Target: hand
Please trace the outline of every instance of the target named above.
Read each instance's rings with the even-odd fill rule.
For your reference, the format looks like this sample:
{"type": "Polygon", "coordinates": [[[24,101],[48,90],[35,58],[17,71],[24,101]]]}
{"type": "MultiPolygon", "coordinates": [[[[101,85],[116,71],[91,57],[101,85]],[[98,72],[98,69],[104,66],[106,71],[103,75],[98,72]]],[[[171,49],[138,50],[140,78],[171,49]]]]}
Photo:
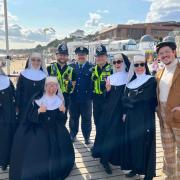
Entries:
{"type": "Polygon", "coordinates": [[[42,104],[38,110],[39,115],[41,113],[45,113],[47,110],[46,106],[43,105],[42,104]]]}
{"type": "Polygon", "coordinates": [[[126,114],[123,114],[122,120],[123,120],[124,123],[126,119],[126,114]]]}
{"type": "Polygon", "coordinates": [[[174,107],[171,111],[171,112],[180,111],[180,106],[176,106],[178,107],[174,107]]]}
{"type": "Polygon", "coordinates": [[[111,89],[111,87],[110,80],[106,79],[106,89],[108,93],[111,89]]]}
{"type": "Polygon", "coordinates": [[[64,113],[65,113],[66,109],[63,103],[59,108],[60,111],[64,113]]]}

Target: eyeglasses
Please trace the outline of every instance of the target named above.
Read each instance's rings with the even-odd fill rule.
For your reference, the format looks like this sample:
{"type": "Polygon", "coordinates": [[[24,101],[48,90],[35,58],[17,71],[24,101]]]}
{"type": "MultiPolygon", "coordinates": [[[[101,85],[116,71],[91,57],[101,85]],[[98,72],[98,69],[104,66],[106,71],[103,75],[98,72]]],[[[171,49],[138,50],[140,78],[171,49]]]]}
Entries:
{"type": "Polygon", "coordinates": [[[32,58],[31,61],[36,62],[34,61],[41,62],[41,59],[38,59],[32,58]]]}
{"type": "Polygon", "coordinates": [[[123,62],[123,60],[116,60],[118,61],[113,61],[113,65],[118,64],[124,63],[123,62]]]}
{"type": "Polygon", "coordinates": [[[138,63],[134,64],[134,67],[144,67],[145,65],[145,63],[138,63]]]}

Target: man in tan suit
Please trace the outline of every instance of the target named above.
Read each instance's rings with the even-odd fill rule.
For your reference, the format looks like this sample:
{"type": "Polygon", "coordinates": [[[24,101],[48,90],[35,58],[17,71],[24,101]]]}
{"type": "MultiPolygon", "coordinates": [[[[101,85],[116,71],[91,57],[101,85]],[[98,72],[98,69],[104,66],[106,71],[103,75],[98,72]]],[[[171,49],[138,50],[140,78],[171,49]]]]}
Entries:
{"type": "Polygon", "coordinates": [[[165,65],[164,69],[160,70],[157,74],[157,79],[158,83],[157,90],[158,104],[158,108],[157,112],[160,120],[161,134],[162,142],[164,153],[164,165],[163,169],[167,180],[180,180],[180,65],[179,61],[176,57],[176,46],[175,41],[176,40],[172,41],[172,37],[168,37],[164,38],[162,42],[158,44],[156,49],[159,58],[163,63],[165,65]],[[176,148],[177,150],[177,156],[176,153],[176,148]]]}

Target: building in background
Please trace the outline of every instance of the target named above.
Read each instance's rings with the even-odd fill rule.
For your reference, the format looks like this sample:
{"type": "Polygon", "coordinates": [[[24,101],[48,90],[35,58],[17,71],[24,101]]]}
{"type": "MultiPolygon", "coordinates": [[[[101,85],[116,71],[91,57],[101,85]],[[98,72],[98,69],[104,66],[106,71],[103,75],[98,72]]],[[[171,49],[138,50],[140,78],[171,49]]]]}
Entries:
{"type": "Polygon", "coordinates": [[[180,28],[180,22],[170,21],[169,22],[165,22],[149,23],[132,24],[128,24],[122,25],[121,24],[109,27],[98,32],[96,38],[97,40],[110,39],[118,40],[129,39],[133,39],[138,40],[144,35],[148,34],[154,37],[155,40],[161,40],[171,32],[175,30],[176,29],[180,28]]]}
{"type": "Polygon", "coordinates": [[[180,57],[180,35],[176,36],[175,41],[176,39],[177,49],[177,56],[180,57]]]}
{"type": "Polygon", "coordinates": [[[85,36],[85,32],[82,30],[79,29],[74,32],[70,34],[70,38],[72,38],[76,40],[81,39],[83,39],[85,36]]]}

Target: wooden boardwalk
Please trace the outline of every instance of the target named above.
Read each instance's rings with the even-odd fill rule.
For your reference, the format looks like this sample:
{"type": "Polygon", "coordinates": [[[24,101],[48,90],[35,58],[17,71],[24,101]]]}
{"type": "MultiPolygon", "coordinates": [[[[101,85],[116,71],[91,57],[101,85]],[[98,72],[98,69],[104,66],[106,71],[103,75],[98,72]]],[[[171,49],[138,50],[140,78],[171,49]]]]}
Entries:
{"type": "MultiPolygon", "coordinates": [[[[112,166],[113,171],[113,175],[107,175],[100,164],[98,159],[91,158],[91,154],[90,149],[92,147],[95,135],[95,128],[93,123],[93,127],[91,135],[91,144],[87,147],[84,143],[84,141],[81,130],[77,136],[77,140],[74,144],[76,156],[76,163],[70,175],[67,179],[68,180],[107,180],[105,179],[114,180],[128,180],[139,179],[138,177],[134,178],[126,178],[124,174],[119,167],[114,167],[112,166]]],[[[161,173],[163,162],[163,154],[161,142],[159,125],[158,120],[156,124],[157,130],[156,128],[157,138],[157,177],[153,179],[155,180],[159,180],[163,179],[161,175],[161,173]]],[[[4,172],[0,171],[0,180],[8,180],[8,171],[4,172]]]]}

